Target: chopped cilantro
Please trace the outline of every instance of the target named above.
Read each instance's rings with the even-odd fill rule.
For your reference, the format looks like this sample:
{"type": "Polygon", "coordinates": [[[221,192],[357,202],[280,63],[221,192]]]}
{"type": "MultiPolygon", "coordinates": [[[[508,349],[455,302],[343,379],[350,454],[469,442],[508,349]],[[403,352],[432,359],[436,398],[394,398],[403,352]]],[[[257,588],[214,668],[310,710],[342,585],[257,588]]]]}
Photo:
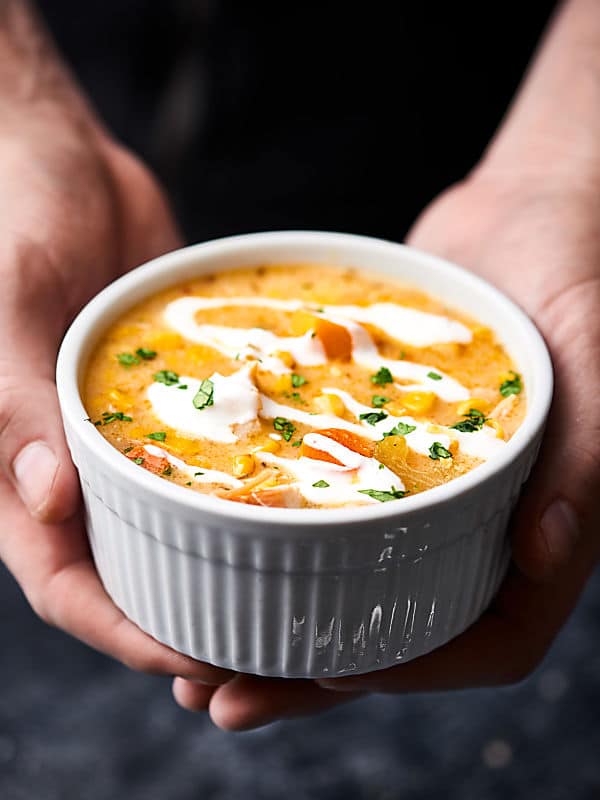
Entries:
{"type": "Polygon", "coordinates": [[[214,383],[209,379],[203,379],[198,390],[192,401],[195,408],[201,410],[209,406],[214,406],[214,383]]]}
{"type": "Polygon", "coordinates": [[[380,395],[372,395],[372,403],[373,407],[380,408],[391,399],[380,395]]]}
{"type": "Polygon", "coordinates": [[[431,371],[427,373],[427,377],[431,379],[431,380],[438,381],[442,380],[442,376],[435,372],[431,371]]]}
{"type": "Polygon", "coordinates": [[[194,477],[200,476],[204,475],[204,472],[199,471],[194,473],[194,477]]]}
{"type": "Polygon", "coordinates": [[[131,353],[121,353],[117,355],[117,359],[121,365],[128,367],[139,364],[140,362],[139,358],[131,353]]]}
{"type": "Polygon", "coordinates": [[[143,457],[139,457],[134,459],[134,463],[138,465],[142,465],[144,463],[144,459],[143,457]]]}
{"type": "Polygon", "coordinates": [[[181,384],[177,386],[177,389],[183,390],[187,390],[188,389],[188,385],[186,384],[181,384]]]}
{"type": "Polygon", "coordinates": [[[401,435],[404,436],[416,430],[416,426],[407,424],[401,421],[400,421],[391,429],[383,434],[383,438],[391,436],[401,435]]]}
{"type": "Polygon", "coordinates": [[[302,440],[297,440],[292,443],[292,447],[300,447],[302,443],[302,440]]]}
{"type": "Polygon", "coordinates": [[[282,417],[275,417],[273,421],[273,426],[275,430],[281,432],[282,436],[286,442],[289,442],[292,436],[296,429],[292,422],[282,417]]]}
{"type": "Polygon", "coordinates": [[[124,447],[123,453],[126,454],[133,450],[133,446],[129,446],[125,448],[124,447]]]}
{"type": "Polygon", "coordinates": [[[322,479],[312,484],[313,487],[318,488],[327,488],[331,485],[322,479]]]}
{"type": "Polygon", "coordinates": [[[381,470],[385,468],[385,465],[382,463],[380,463],[378,467],[379,470],[381,470]]]}
{"type": "Polygon", "coordinates": [[[306,378],[298,374],[292,372],[291,377],[292,387],[297,388],[307,383],[308,382],[306,378]]]}
{"type": "Polygon", "coordinates": [[[192,483],[193,482],[189,481],[184,485],[189,486],[193,485],[192,484],[192,483]]]}
{"type": "Polygon", "coordinates": [[[293,400],[300,403],[305,404],[305,402],[302,398],[299,392],[293,392],[291,393],[285,393],[285,397],[293,400]]]}
{"type": "Polygon", "coordinates": [[[383,411],[376,412],[366,412],[359,415],[359,419],[366,422],[371,425],[375,425],[376,423],[381,421],[387,418],[389,416],[383,411]]]}
{"type": "Polygon", "coordinates": [[[513,377],[504,381],[499,388],[501,395],[505,397],[520,394],[522,390],[522,383],[520,375],[512,371],[510,373],[513,377]]]}
{"type": "Polygon", "coordinates": [[[161,370],[153,375],[154,381],[170,386],[179,383],[179,375],[171,370],[161,370]]]}
{"type": "Polygon", "coordinates": [[[157,355],[156,351],[141,347],[136,350],[136,355],[145,360],[153,360],[157,355]]]}
{"type": "Polygon", "coordinates": [[[393,382],[393,377],[390,371],[387,367],[383,366],[378,370],[378,372],[371,376],[371,382],[375,384],[381,385],[385,385],[393,382]]]}
{"type": "Polygon", "coordinates": [[[431,446],[429,449],[429,457],[433,460],[445,459],[452,458],[452,455],[441,443],[436,441],[431,446]]]}
{"type": "Polygon", "coordinates": [[[358,490],[358,491],[380,502],[385,502],[402,498],[409,492],[390,487],[390,491],[386,491],[371,489],[358,490]]]}
{"type": "Polygon", "coordinates": [[[164,476],[168,476],[172,475],[172,468],[169,464],[162,472],[163,477],[164,476]]]}
{"type": "Polygon", "coordinates": [[[146,438],[157,441],[164,442],[166,438],[167,434],[163,431],[158,431],[160,432],[153,432],[146,435],[146,438]]]}
{"type": "Polygon", "coordinates": [[[130,422],[133,421],[131,416],[126,415],[122,412],[102,412],[102,419],[97,421],[93,424],[97,425],[95,426],[106,425],[116,421],[130,422]]]}
{"type": "Polygon", "coordinates": [[[481,430],[482,427],[486,420],[485,415],[477,409],[471,408],[468,413],[464,415],[465,419],[451,426],[452,429],[455,429],[461,432],[475,432],[481,430]]]}

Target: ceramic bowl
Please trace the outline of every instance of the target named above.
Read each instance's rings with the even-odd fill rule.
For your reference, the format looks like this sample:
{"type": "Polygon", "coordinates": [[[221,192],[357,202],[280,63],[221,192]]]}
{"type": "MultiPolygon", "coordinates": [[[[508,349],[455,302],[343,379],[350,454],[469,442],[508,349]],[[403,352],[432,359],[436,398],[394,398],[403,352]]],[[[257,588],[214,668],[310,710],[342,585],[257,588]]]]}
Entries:
{"type": "Polygon", "coordinates": [[[552,394],[552,367],[543,339],[524,313],[496,289],[463,269],[403,245],[359,236],[317,232],[280,232],[245,235],[213,241],[172,252],[130,272],[106,288],[82,310],[65,337],[58,359],[57,384],[68,442],[81,479],[90,542],[98,572],[109,595],[131,620],[158,640],[197,659],[234,670],[262,675],[304,678],[367,672],[405,662],[444,644],[470,626],[487,607],[501,583],[510,558],[507,523],[537,455],[552,394]],[[525,380],[528,407],[524,421],[500,454],[457,480],[397,502],[336,509],[283,509],[248,506],[196,493],[141,470],[108,443],[87,419],[80,392],[88,358],[100,336],[128,308],[160,290],[206,273],[244,266],[279,263],[307,262],[349,266],[390,275],[445,300],[493,328],[525,380]]]}

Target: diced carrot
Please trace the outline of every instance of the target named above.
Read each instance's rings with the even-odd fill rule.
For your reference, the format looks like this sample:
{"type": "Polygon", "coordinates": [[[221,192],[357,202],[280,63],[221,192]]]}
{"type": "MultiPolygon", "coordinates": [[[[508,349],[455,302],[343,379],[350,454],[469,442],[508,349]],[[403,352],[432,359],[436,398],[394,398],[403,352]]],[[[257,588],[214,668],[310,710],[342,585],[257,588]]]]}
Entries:
{"type": "Polygon", "coordinates": [[[315,431],[315,433],[325,436],[335,441],[351,450],[369,458],[373,456],[375,448],[375,443],[345,429],[331,428],[333,429],[324,429],[315,431]]]}
{"type": "Polygon", "coordinates": [[[322,344],[328,359],[337,359],[348,360],[352,353],[352,337],[346,328],[322,317],[319,313],[301,310],[294,313],[291,320],[292,335],[302,335],[312,329],[322,344]]]}
{"type": "Polygon", "coordinates": [[[167,458],[162,456],[153,455],[147,452],[144,446],[140,445],[135,447],[126,454],[128,458],[134,461],[142,459],[141,463],[139,465],[154,474],[162,474],[169,466],[169,462],[167,458]]]}
{"type": "Polygon", "coordinates": [[[333,456],[327,452],[311,446],[307,444],[305,440],[302,440],[301,454],[306,457],[321,461],[332,463],[336,465],[343,466],[342,462],[341,462],[333,456]]]}
{"type": "Polygon", "coordinates": [[[352,353],[352,339],[348,330],[342,326],[323,318],[317,317],[317,323],[315,329],[316,335],[320,339],[328,359],[334,359],[349,360],[352,353]]]}

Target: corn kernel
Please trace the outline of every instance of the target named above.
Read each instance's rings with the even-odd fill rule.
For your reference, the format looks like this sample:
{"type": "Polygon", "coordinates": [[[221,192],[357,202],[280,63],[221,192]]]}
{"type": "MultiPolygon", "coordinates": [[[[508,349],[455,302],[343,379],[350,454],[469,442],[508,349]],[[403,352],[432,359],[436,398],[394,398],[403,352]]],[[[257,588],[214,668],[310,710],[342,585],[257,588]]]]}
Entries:
{"type": "Polygon", "coordinates": [[[335,377],[340,377],[343,373],[342,374],[342,370],[339,366],[335,365],[332,365],[329,370],[330,374],[335,377]]]}
{"type": "Polygon", "coordinates": [[[431,410],[436,400],[436,395],[431,392],[417,391],[409,392],[403,395],[402,400],[403,405],[411,412],[418,414],[424,414],[431,410]]]}
{"type": "Polygon", "coordinates": [[[286,351],[274,351],[271,355],[276,358],[283,362],[288,368],[292,368],[295,364],[295,360],[293,356],[290,352],[286,351]]]}
{"type": "Polygon", "coordinates": [[[279,441],[271,439],[269,439],[258,447],[254,448],[253,452],[265,452],[276,453],[281,449],[281,445],[279,441]]]}
{"type": "Polygon", "coordinates": [[[345,410],[345,406],[342,400],[336,395],[323,393],[315,398],[313,402],[316,410],[320,413],[325,414],[332,414],[336,416],[343,416],[345,410]]]}
{"type": "Polygon", "coordinates": [[[504,439],[505,437],[504,431],[502,427],[497,420],[493,419],[488,419],[485,424],[493,428],[496,432],[497,438],[504,439]]]}
{"type": "Polygon", "coordinates": [[[254,456],[250,454],[242,454],[234,457],[233,462],[233,475],[240,478],[249,476],[254,471],[256,462],[254,456]]]}
{"type": "Polygon", "coordinates": [[[459,447],[459,443],[457,439],[451,438],[447,449],[448,449],[452,456],[455,456],[457,452],[459,447]]]}
{"type": "Polygon", "coordinates": [[[287,392],[291,390],[292,386],[291,375],[289,374],[281,374],[277,375],[273,383],[273,390],[277,392],[287,392]]]}
{"type": "Polygon", "coordinates": [[[458,404],[456,409],[459,416],[467,416],[470,410],[475,409],[480,411],[485,414],[490,409],[490,402],[484,399],[477,397],[472,397],[458,404]]]}
{"type": "Polygon", "coordinates": [[[292,315],[290,323],[291,329],[291,334],[295,336],[300,336],[306,333],[310,330],[314,330],[317,322],[315,315],[303,310],[298,310],[292,315]]]}
{"type": "Polygon", "coordinates": [[[405,415],[407,411],[406,407],[398,403],[388,403],[385,407],[386,412],[393,416],[401,416],[405,415]]]}
{"type": "Polygon", "coordinates": [[[508,370],[510,371],[505,371],[501,372],[498,374],[498,378],[501,383],[506,381],[510,381],[514,380],[515,376],[515,372],[508,370]]]}
{"type": "Polygon", "coordinates": [[[490,328],[486,326],[478,326],[472,329],[472,334],[474,338],[481,340],[489,340],[492,336],[492,332],[490,328]]]}
{"type": "Polygon", "coordinates": [[[117,389],[112,389],[109,393],[109,397],[111,401],[115,406],[114,410],[127,410],[131,408],[133,404],[133,401],[130,395],[124,393],[117,389]]]}

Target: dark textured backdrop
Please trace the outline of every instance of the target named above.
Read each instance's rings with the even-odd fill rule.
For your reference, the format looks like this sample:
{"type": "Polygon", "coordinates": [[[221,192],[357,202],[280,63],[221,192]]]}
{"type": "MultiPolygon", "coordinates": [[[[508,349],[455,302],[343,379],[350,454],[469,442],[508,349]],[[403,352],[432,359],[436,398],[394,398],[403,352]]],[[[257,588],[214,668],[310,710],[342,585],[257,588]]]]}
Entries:
{"type": "MultiPolygon", "coordinates": [[[[326,0],[299,4],[229,0],[85,0],[44,0],[40,5],[81,80],[116,133],[152,162],[169,188],[190,239],[253,230],[286,227],[328,228],[400,238],[422,206],[448,183],[460,178],[479,156],[514,90],[552,4],[543,0],[497,4],[371,3],[367,7],[326,0]]],[[[11,800],[389,800],[586,800],[600,797],[600,575],[595,576],[575,614],[541,668],[519,688],[426,696],[369,698],[317,718],[279,724],[256,732],[234,735],[215,730],[205,717],[184,713],[171,701],[168,681],[136,675],[34,619],[11,578],[0,570],[0,627],[3,645],[0,667],[0,800],[11,800]]]]}

